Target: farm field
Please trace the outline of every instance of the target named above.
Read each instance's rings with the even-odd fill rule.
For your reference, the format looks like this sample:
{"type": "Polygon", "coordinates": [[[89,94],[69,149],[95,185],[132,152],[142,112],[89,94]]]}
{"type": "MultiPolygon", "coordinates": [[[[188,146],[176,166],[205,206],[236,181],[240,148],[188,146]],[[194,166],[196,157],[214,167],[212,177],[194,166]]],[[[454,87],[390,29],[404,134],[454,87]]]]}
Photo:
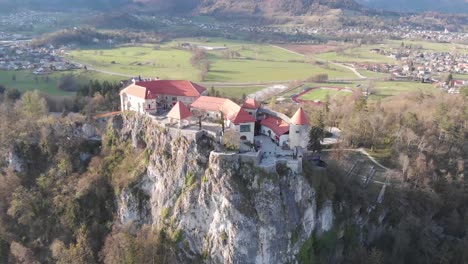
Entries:
{"type": "Polygon", "coordinates": [[[354,78],[355,74],[345,68],[327,69],[306,63],[286,62],[278,62],[254,60],[246,60],[232,59],[230,60],[218,60],[213,63],[205,81],[212,82],[258,82],[281,81],[286,81],[300,79],[304,79],[317,74],[322,73],[328,74],[329,78],[354,78]]]}
{"type": "Polygon", "coordinates": [[[320,59],[337,62],[360,62],[383,63],[393,63],[397,61],[392,58],[369,51],[374,48],[379,48],[388,49],[392,48],[396,49],[400,47],[403,42],[405,45],[420,46],[426,50],[431,50],[437,52],[449,52],[456,51],[462,53],[468,53],[468,47],[464,45],[449,43],[441,43],[421,41],[410,41],[388,40],[384,42],[386,43],[371,45],[364,45],[360,47],[346,49],[341,53],[339,54],[333,51],[317,54],[315,57],[320,59]]]}
{"type": "Polygon", "coordinates": [[[303,85],[304,86],[292,90],[282,95],[287,97],[290,96],[297,94],[303,91],[304,89],[312,87],[320,87],[324,86],[333,87],[347,88],[352,89],[357,89],[356,85],[360,84],[364,84],[366,82],[330,82],[326,83],[307,83],[303,85]]]}
{"type": "Polygon", "coordinates": [[[393,63],[396,61],[389,57],[380,54],[374,53],[370,51],[374,46],[364,46],[357,48],[345,49],[342,53],[338,53],[334,51],[332,52],[328,52],[316,55],[315,57],[319,59],[336,62],[360,62],[383,63],[393,63]]]}
{"type": "Polygon", "coordinates": [[[103,70],[125,75],[148,77],[159,77],[163,79],[178,79],[199,80],[199,70],[193,67],[190,63],[191,52],[190,51],[173,49],[169,47],[162,47],[157,51],[154,45],[145,45],[140,47],[123,47],[111,49],[75,50],[70,53],[69,59],[103,70]]]}
{"type": "Polygon", "coordinates": [[[228,87],[220,86],[214,86],[215,90],[220,92],[220,95],[223,97],[234,98],[238,98],[236,99],[242,98],[243,95],[248,95],[264,89],[266,86],[237,86],[228,87]]]}
{"type": "Polygon", "coordinates": [[[354,73],[348,69],[337,67],[326,68],[312,63],[305,62],[305,56],[293,53],[275,46],[262,44],[258,45],[244,42],[229,41],[220,39],[211,39],[203,41],[198,40],[180,39],[157,47],[153,45],[147,45],[109,49],[74,50],[70,52],[70,59],[101,70],[124,75],[148,77],[159,77],[163,79],[187,79],[201,82],[200,70],[189,62],[193,54],[189,51],[174,48],[179,44],[187,42],[204,46],[217,47],[226,47],[231,51],[237,52],[239,56],[232,59],[224,58],[225,50],[207,51],[207,59],[211,64],[207,77],[202,81],[209,82],[251,82],[286,81],[306,78],[321,73],[326,73],[331,78],[352,78],[356,77],[354,73]]]}
{"type": "MultiPolygon", "coordinates": [[[[468,47],[465,45],[458,44],[452,43],[440,43],[436,42],[420,41],[403,41],[403,42],[406,46],[410,45],[417,46],[421,46],[423,49],[430,50],[438,52],[448,52],[457,51],[461,53],[468,53],[468,47]]],[[[391,47],[396,48],[400,47],[402,41],[392,40],[387,40],[387,45],[391,47]]]]}
{"type": "Polygon", "coordinates": [[[0,84],[1,84],[8,88],[16,88],[22,92],[30,90],[38,90],[46,94],[55,95],[66,95],[71,93],[59,90],[58,87],[59,79],[60,75],[54,74],[49,75],[47,80],[46,76],[35,76],[32,72],[26,71],[0,71],[0,84]]]}
{"type": "Polygon", "coordinates": [[[453,78],[456,79],[461,79],[468,80],[468,74],[453,74],[453,78]]]}
{"type": "Polygon", "coordinates": [[[358,69],[358,72],[362,74],[364,76],[370,78],[383,78],[390,77],[390,74],[383,73],[371,71],[358,69]]]}
{"type": "Polygon", "coordinates": [[[369,99],[375,99],[382,98],[406,92],[416,91],[421,90],[427,92],[438,92],[440,91],[431,84],[416,82],[376,82],[374,90],[376,91],[376,94],[371,95],[369,99]]]}
{"type": "Polygon", "coordinates": [[[75,94],[72,92],[61,91],[58,87],[61,78],[65,75],[72,74],[79,83],[84,84],[94,79],[105,80],[113,82],[116,82],[122,79],[121,77],[102,74],[94,72],[77,71],[71,72],[56,72],[49,75],[35,75],[29,71],[0,71],[0,84],[8,88],[15,88],[23,92],[30,90],[38,90],[43,93],[51,95],[56,95],[61,96],[75,94]],[[13,80],[15,76],[17,80],[13,80]]]}
{"type": "Polygon", "coordinates": [[[336,49],[337,47],[338,46],[330,45],[296,45],[293,44],[289,45],[281,45],[281,47],[282,47],[289,50],[306,55],[310,55],[328,52],[330,52],[336,49]]]}
{"type": "MultiPolygon", "coordinates": [[[[391,96],[409,92],[421,90],[427,92],[439,93],[439,89],[436,88],[431,84],[416,82],[404,82],[382,81],[375,81],[373,90],[376,92],[369,97],[370,100],[376,100],[385,98],[391,96]]],[[[281,96],[288,97],[297,94],[301,93],[305,88],[312,87],[339,87],[353,89],[358,91],[365,88],[369,83],[368,81],[358,81],[354,82],[330,82],[325,84],[323,83],[308,83],[301,87],[290,91],[281,96]]],[[[315,97],[312,93],[311,97],[315,97]]],[[[314,100],[320,100],[318,99],[311,99],[314,100]]],[[[316,95],[320,97],[320,94],[316,95]]],[[[305,99],[302,96],[301,99],[305,99]]],[[[306,100],[310,100],[308,97],[306,100]]]]}
{"type": "Polygon", "coordinates": [[[352,96],[354,94],[350,91],[342,91],[333,89],[329,89],[324,86],[325,87],[313,90],[312,90],[303,95],[298,98],[302,100],[317,101],[325,101],[326,97],[328,96],[331,98],[344,97],[348,96],[352,96]]]}

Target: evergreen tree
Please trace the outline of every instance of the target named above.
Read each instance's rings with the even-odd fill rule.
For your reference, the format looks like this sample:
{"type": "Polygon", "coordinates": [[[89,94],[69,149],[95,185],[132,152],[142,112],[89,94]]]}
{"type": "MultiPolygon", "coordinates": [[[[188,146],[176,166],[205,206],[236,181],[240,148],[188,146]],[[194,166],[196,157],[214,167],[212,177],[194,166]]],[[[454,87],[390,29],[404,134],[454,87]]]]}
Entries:
{"type": "Polygon", "coordinates": [[[322,111],[320,111],[313,116],[311,122],[311,127],[309,133],[309,140],[307,148],[311,151],[320,153],[323,148],[321,141],[323,141],[325,133],[324,129],[325,127],[324,123],[324,119],[322,111]]]}

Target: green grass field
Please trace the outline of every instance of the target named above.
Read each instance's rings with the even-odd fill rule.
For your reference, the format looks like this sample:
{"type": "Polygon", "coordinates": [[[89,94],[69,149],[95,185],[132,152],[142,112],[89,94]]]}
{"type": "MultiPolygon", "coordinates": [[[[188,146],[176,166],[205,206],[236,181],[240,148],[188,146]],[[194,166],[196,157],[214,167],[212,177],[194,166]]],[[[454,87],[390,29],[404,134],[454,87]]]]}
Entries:
{"type": "Polygon", "coordinates": [[[265,88],[265,86],[236,86],[228,87],[218,86],[214,86],[215,91],[219,91],[221,96],[231,98],[242,98],[243,95],[248,95],[256,92],[261,90],[265,88]]]}
{"type": "Polygon", "coordinates": [[[93,66],[99,69],[122,74],[136,76],[140,75],[146,77],[159,77],[163,79],[178,79],[199,80],[199,70],[193,67],[190,63],[191,54],[189,51],[173,49],[169,47],[162,46],[160,50],[156,50],[153,45],[145,45],[140,47],[122,47],[113,49],[91,50],[78,50],[72,51],[69,58],[76,61],[93,66]]]}
{"type": "Polygon", "coordinates": [[[382,63],[396,63],[395,59],[379,54],[369,51],[374,48],[392,49],[396,49],[400,48],[402,41],[406,46],[410,45],[415,46],[421,46],[423,49],[430,50],[437,52],[451,52],[468,53],[468,47],[465,45],[450,43],[442,43],[418,41],[387,40],[385,43],[373,45],[364,45],[360,47],[347,49],[339,55],[335,52],[329,52],[316,55],[317,58],[336,62],[359,62],[382,63]]]}
{"type": "Polygon", "coordinates": [[[46,80],[46,76],[35,76],[32,72],[26,71],[0,71],[0,84],[1,84],[8,88],[15,88],[23,92],[30,90],[38,90],[44,93],[54,95],[66,95],[70,93],[62,91],[58,89],[59,78],[60,76],[56,74],[50,74],[48,80],[46,80]],[[16,78],[16,80],[13,79],[16,78]]]}
{"type": "Polygon", "coordinates": [[[122,47],[111,49],[105,49],[75,50],[70,53],[69,59],[103,70],[120,74],[148,77],[159,77],[163,79],[184,79],[200,81],[200,70],[190,64],[190,59],[192,55],[190,51],[173,48],[179,43],[189,42],[207,46],[227,46],[230,50],[239,52],[240,57],[235,59],[227,59],[223,57],[223,51],[209,51],[208,56],[211,66],[208,76],[204,81],[209,82],[251,82],[286,81],[306,78],[321,73],[326,73],[331,78],[354,78],[355,74],[345,68],[337,67],[326,68],[310,63],[305,62],[305,56],[292,53],[272,45],[256,44],[218,39],[208,39],[204,41],[185,39],[179,39],[160,46],[160,49],[156,50],[154,45],[144,45],[136,47],[122,47]]]}
{"type": "Polygon", "coordinates": [[[468,80],[468,74],[453,74],[453,78],[456,79],[461,79],[468,80]]]}
{"type": "Polygon", "coordinates": [[[43,93],[51,95],[57,95],[61,96],[75,94],[72,92],[61,91],[58,86],[63,75],[72,74],[80,84],[85,84],[91,80],[97,79],[110,81],[112,82],[116,82],[122,79],[121,77],[101,74],[95,72],[85,71],[63,72],[55,72],[49,75],[35,75],[29,71],[0,71],[0,84],[8,88],[15,88],[23,92],[30,90],[38,90],[43,93]],[[13,80],[14,75],[17,80],[13,80]]]}
{"type": "Polygon", "coordinates": [[[406,41],[390,40],[386,41],[387,46],[389,46],[395,48],[400,48],[402,41],[406,46],[410,45],[415,46],[422,46],[423,49],[430,50],[438,52],[450,52],[457,51],[461,53],[468,53],[468,46],[460,44],[450,43],[440,43],[436,42],[420,41],[406,41]]]}
{"type": "Polygon", "coordinates": [[[300,99],[304,100],[317,101],[324,101],[328,95],[331,98],[344,97],[348,96],[352,96],[352,92],[341,91],[332,89],[320,88],[322,89],[319,89],[313,90],[301,96],[300,99]]]}
{"type": "Polygon", "coordinates": [[[440,91],[431,84],[416,82],[376,82],[374,90],[375,90],[376,94],[371,95],[370,99],[376,99],[390,96],[395,95],[406,92],[416,91],[420,90],[428,92],[433,92],[435,93],[440,91]]]}
{"type": "MultiPolygon", "coordinates": [[[[371,100],[383,99],[383,98],[408,92],[421,90],[427,92],[437,93],[440,91],[431,84],[416,82],[391,82],[393,81],[384,82],[376,81],[374,89],[375,94],[373,94],[368,98],[371,100]]],[[[358,81],[354,82],[339,82],[323,84],[324,83],[307,83],[302,87],[292,90],[282,96],[288,97],[301,92],[306,88],[309,87],[323,87],[325,86],[346,88],[358,90],[363,89],[368,85],[368,81],[358,81]]],[[[314,93],[308,93],[311,95],[303,95],[313,97],[315,98],[305,98],[308,100],[319,100],[321,99],[316,99],[314,93]]],[[[316,96],[321,96],[320,93],[316,92],[318,95],[316,96]]]]}
{"type": "Polygon", "coordinates": [[[317,74],[322,73],[328,74],[329,78],[336,78],[340,77],[345,78],[352,78],[356,76],[349,70],[339,68],[335,70],[322,68],[308,63],[284,62],[276,62],[252,60],[246,60],[232,59],[230,60],[220,60],[214,61],[211,68],[206,81],[211,82],[259,82],[280,81],[284,81],[300,79],[304,79],[317,74]]]}
{"type": "Polygon", "coordinates": [[[338,87],[342,88],[357,89],[356,85],[365,83],[363,82],[330,82],[325,84],[323,83],[308,83],[304,84],[304,86],[294,89],[282,95],[285,96],[291,96],[295,94],[297,94],[301,92],[306,88],[315,87],[321,87],[325,86],[332,87],[338,87]]]}
{"type": "Polygon", "coordinates": [[[383,73],[370,71],[364,70],[360,70],[359,68],[358,72],[365,76],[369,78],[383,78],[390,77],[390,74],[383,73]]]}
{"type": "Polygon", "coordinates": [[[384,63],[393,63],[397,61],[386,56],[380,54],[374,53],[370,51],[374,46],[363,46],[358,48],[353,48],[345,50],[343,53],[339,54],[336,52],[329,52],[316,55],[315,57],[321,59],[329,61],[338,62],[361,62],[384,63]]]}

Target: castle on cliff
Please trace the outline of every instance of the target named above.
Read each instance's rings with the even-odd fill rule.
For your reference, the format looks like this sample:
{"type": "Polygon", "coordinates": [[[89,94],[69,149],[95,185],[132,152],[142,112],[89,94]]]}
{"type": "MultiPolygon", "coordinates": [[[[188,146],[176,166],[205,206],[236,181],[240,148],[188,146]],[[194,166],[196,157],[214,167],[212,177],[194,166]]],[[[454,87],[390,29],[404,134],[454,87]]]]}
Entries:
{"type": "Polygon", "coordinates": [[[277,152],[278,149],[287,150],[294,150],[295,154],[300,153],[306,148],[309,140],[308,132],[310,127],[310,121],[305,111],[301,108],[291,117],[267,108],[253,98],[247,99],[242,106],[237,104],[230,99],[207,96],[207,89],[193,82],[182,80],[147,80],[132,83],[120,92],[121,106],[122,111],[132,111],[153,116],[158,116],[166,121],[169,126],[175,126],[181,129],[199,124],[203,121],[222,125],[223,129],[222,134],[226,131],[236,131],[240,142],[253,144],[264,143],[266,138],[276,145],[273,151],[277,152]]]}

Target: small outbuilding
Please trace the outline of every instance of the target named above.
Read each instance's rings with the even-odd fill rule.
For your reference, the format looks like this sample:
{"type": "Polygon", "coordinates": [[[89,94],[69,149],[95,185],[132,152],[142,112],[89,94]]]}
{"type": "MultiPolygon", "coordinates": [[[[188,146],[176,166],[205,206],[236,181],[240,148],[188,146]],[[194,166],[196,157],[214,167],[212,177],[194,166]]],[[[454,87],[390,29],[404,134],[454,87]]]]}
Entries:
{"type": "Polygon", "coordinates": [[[171,125],[175,120],[178,124],[179,128],[183,126],[184,124],[184,120],[188,123],[190,123],[190,120],[192,116],[192,113],[184,103],[180,101],[178,101],[169,112],[166,117],[169,118],[169,121],[171,125]]]}

